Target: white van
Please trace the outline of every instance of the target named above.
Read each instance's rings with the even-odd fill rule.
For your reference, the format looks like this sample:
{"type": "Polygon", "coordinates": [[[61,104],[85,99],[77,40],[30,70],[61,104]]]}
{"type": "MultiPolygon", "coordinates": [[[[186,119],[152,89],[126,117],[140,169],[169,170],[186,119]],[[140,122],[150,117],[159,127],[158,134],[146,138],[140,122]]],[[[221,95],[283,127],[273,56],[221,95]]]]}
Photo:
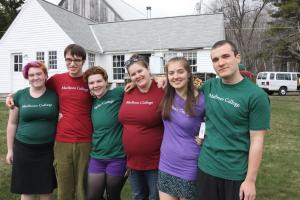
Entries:
{"type": "Polygon", "coordinates": [[[256,84],[263,89],[269,94],[273,94],[274,92],[278,92],[278,94],[283,96],[287,94],[287,92],[294,91],[300,91],[300,73],[294,72],[259,72],[256,79],[256,84]]]}

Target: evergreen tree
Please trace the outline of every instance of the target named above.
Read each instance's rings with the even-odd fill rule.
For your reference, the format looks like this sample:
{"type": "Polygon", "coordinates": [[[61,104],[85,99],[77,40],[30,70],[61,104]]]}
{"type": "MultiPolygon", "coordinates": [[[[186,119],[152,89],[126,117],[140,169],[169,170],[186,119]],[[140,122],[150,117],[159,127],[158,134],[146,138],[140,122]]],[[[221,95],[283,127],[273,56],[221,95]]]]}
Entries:
{"type": "Polygon", "coordinates": [[[24,2],[26,0],[0,0],[0,39],[4,34],[5,32],[17,15],[21,6],[24,2]]]}
{"type": "Polygon", "coordinates": [[[273,48],[274,52],[281,62],[281,63],[287,67],[287,70],[293,70],[300,71],[300,0],[281,0],[274,3],[275,9],[271,16],[275,19],[269,24],[271,24],[271,28],[269,32],[271,36],[270,39],[270,48],[273,48]]]}

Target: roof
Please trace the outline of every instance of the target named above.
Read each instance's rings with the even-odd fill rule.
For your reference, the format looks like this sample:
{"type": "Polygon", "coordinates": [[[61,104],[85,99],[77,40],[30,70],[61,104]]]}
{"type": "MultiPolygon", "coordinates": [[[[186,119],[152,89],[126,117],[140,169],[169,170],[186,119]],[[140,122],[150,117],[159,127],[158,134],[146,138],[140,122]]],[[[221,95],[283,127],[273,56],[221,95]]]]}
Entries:
{"type": "Polygon", "coordinates": [[[217,41],[225,38],[223,14],[221,13],[217,14],[195,15],[158,18],[135,20],[96,24],[95,22],[43,0],[37,0],[46,11],[75,43],[81,45],[86,49],[95,52],[111,52],[134,51],[148,51],[170,49],[186,49],[209,48],[217,41]]]}
{"type": "Polygon", "coordinates": [[[209,14],[205,15],[195,15],[160,18],[145,19],[141,20],[124,21],[109,23],[91,25],[99,41],[104,52],[127,51],[152,50],[169,49],[210,48],[216,41],[224,39],[225,37],[223,14],[209,14]]]}
{"type": "Polygon", "coordinates": [[[79,15],[73,13],[53,4],[43,0],[37,0],[40,4],[45,10],[56,22],[66,33],[74,42],[75,43],[82,46],[88,50],[99,52],[100,50],[94,37],[91,31],[90,30],[89,24],[94,24],[94,22],[90,20],[79,15]]]}

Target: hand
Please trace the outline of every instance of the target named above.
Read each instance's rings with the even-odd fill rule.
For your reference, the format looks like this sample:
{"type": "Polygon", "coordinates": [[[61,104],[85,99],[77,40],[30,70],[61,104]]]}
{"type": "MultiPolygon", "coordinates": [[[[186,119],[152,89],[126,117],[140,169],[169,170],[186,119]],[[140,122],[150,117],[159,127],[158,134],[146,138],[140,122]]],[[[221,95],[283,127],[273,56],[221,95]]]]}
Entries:
{"type": "Polygon", "coordinates": [[[253,181],[249,181],[245,180],[241,185],[240,187],[240,191],[239,194],[240,200],[255,200],[256,198],[256,191],[255,182],[253,181]]]}
{"type": "Polygon", "coordinates": [[[14,103],[12,94],[9,94],[6,98],[6,105],[9,109],[13,109],[14,107],[14,103]]]}
{"type": "Polygon", "coordinates": [[[124,90],[126,93],[130,91],[137,86],[132,82],[130,82],[126,84],[124,88],[124,90]]]}
{"type": "Polygon", "coordinates": [[[124,175],[124,177],[128,177],[130,175],[131,171],[131,169],[127,167],[126,171],[124,175]]]}
{"type": "Polygon", "coordinates": [[[13,152],[12,151],[8,151],[6,156],[6,160],[7,164],[10,164],[10,166],[13,162],[13,152]]]}
{"type": "Polygon", "coordinates": [[[58,121],[59,121],[63,118],[63,114],[61,113],[59,113],[58,117],[58,121]]]}
{"type": "Polygon", "coordinates": [[[155,75],[154,80],[157,84],[157,87],[160,88],[164,89],[167,85],[167,78],[165,77],[161,77],[163,76],[157,77],[155,75]]]}
{"type": "Polygon", "coordinates": [[[195,136],[195,141],[197,144],[197,145],[201,146],[203,142],[204,139],[202,139],[197,136],[195,136]]]}

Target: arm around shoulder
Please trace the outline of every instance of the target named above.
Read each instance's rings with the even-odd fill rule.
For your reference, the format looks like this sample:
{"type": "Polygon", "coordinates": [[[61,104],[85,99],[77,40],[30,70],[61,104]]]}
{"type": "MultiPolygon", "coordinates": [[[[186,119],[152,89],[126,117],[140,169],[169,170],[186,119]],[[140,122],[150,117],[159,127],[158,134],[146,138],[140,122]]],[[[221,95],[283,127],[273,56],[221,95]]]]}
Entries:
{"type": "Polygon", "coordinates": [[[9,109],[13,109],[14,107],[14,102],[13,98],[15,94],[14,93],[10,93],[6,98],[6,102],[5,100],[6,105],[9,109]]]}

